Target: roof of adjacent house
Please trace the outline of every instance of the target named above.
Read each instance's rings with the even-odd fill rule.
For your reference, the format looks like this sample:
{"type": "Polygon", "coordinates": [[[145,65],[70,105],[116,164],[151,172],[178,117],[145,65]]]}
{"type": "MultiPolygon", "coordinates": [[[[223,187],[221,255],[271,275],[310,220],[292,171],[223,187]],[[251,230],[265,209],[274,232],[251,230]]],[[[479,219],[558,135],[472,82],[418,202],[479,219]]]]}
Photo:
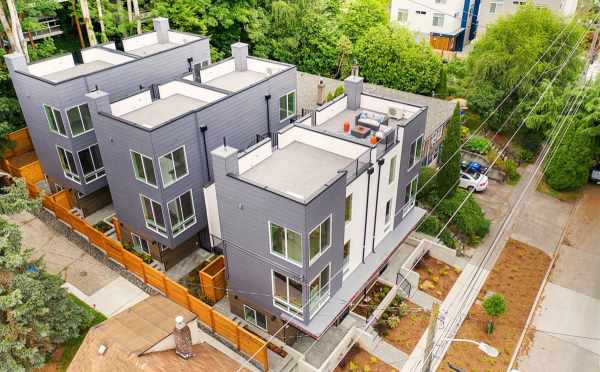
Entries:
{"type": "Polygon", "coordinates": [[[184,370],[235,370],[240,367],[238,363],[207,343],[195,344],[193,348],[195,357],[184,361],[171,350],[142,354],[172,334],[176,316],[183,316],[186,324],[197,317],[191,312],[161,295],[151,296],[98,325],[90,329],[68,369],[69,372],[147,371],[156,372],[168,372],[184,370]],[[107,348],[102,356],[98,351],[102,344],[107,348]]]}
{"type": "MultiPolygon", "coordinates": [[[[451,117],[455,107],[455,103],[449,101],[393,89],[369,83],[365,83],[363,89],[365,93],[373,94],[385,98],[392,99],[419,106],[427,106],[427,117],[425,133],[425,137],[429,137],[438,128],[446,123],[451,117]]],[[[297,72],[297,98],[298,104],[301,109],[313,109],[317,106],[318,96],[317,86],[321,77],[325,85],[325,95],[333,91],[339,86],[343,86],[343,81],[323,77],[303,72],[297,72]]]]}

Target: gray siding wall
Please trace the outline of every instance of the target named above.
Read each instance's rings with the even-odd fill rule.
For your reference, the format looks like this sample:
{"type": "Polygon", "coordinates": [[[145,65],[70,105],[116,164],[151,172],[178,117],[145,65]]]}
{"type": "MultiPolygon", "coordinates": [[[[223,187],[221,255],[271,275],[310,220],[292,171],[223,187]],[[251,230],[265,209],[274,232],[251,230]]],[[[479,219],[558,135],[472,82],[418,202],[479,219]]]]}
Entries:
{"type": "MultiPolygon", "coordinates": [[[[412,168],[409,168],[410,154],[411,145],[419,136],[423,135],[425,131],[427,112],[427,108],[425,108],[411,121],[403,128],[401,159],[399,175],[396,208],[394,224],[395,229],[402,220],[402,214],[400,211],[404,205],[406,184],[409,184],[414,177],[418,176],[421,168],[421,159],[416,159],[415,164],[412,168]]],[[[423,151],[421,155],[425,155],[423,151]]]]}
{"type": "MultiPolygon", "coordinates": [[[[61,110],[63,122],[68,127],[66,108],[86,102],[85,94],[97,87],[111,94],[111,99],[116,100],[136,92],[141,84],[146,87],[153,83],[162,83],[177,77],[188,70],[187,58],[192,57],[196,63],[210,58],[209,39],[202,39],[197,41],[160,53],[92,74],[56,84],[52,84],[18,72],[11,75],[33,143],[45,173],[68,186],[86,194],[94,191],[106,185],[106,179],[97,180],[89,184],[80,185],[64,177],[58,158],[56,147],[57,144],[73,152],[80,177],[83,173],[77,158],[77,151],[97,142],[94,131],[82,135],[75,138],[65,138],[49,131],[48,123],[42,108],[43,103],[61,110]]],[[[70,130],[66,128],[68,135],[70,130]]]]}

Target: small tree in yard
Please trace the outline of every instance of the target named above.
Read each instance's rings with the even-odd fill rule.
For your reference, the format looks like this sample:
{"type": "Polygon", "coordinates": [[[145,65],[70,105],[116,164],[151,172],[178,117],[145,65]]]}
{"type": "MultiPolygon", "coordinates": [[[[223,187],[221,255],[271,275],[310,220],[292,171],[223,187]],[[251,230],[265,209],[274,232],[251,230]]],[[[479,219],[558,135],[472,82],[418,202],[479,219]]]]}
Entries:
{"type": "Polygon", "coordinates": [[[489,321],[487,325],[487,333],[490,334],[494,331],[494,319],[502,315],[506,312],[506,302],[504,296],[500,294],[493,294],[484,300],[483,305],[484,309],[488,315],[492,317],[492,320],[489,321]]]}
{"type": "Polygon", "coordinates": [[[442,146],[442,150],[439,159],[441,169],[436,177],[437,193],[442,198],[447,192],[450,196],[456,187],[460,176],[460,153],[458,152],[461,142],[460,106],[457,103],[453,116],[448,125],[446,134],[442,146]]]}

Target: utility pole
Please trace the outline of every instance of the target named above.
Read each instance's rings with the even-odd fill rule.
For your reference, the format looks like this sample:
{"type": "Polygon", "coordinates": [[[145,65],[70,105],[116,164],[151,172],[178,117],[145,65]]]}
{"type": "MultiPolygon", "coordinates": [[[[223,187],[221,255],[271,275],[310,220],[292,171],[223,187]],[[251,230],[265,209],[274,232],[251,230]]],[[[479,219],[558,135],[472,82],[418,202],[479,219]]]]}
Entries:
{"type": "Polygon", "coordinates": [[[433,359],[433,350],[435,334],[437,325],[437,321],[439,313],[439,303],[434,302],[432,308],[429,321],[426,346],[424,351],[424,355],[422,372],[430,372],[431,366],[433,359]]]}

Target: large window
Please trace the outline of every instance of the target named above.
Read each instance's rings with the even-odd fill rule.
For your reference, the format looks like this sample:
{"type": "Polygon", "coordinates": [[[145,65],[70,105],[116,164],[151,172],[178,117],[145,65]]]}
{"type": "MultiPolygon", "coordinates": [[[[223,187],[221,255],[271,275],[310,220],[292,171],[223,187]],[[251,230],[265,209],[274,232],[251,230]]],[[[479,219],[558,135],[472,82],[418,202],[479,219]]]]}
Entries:
{"type": "Polygon", "coordinates": [[[397,21],[402,24],[406,24],[407,23],[408,15],[408,10],[406,9],[399,9],[397,13],[397,21]]]}
{"type": "Polygon", "coordinates": [[[418,177],[416,177],[412,179],[410,183],[406,185],[405,192],[405,204],[416,198],[416,195],[418,187],[418,177]]]}
{"type": "Polygon", "coordinates": [[[270,236],[270,245],[271,253],[298,265],[302,265],[301,235],[294,231],[270,222],[269,224],[270,236]]]}
{"type": "Polygon", "coordinates": [[[150,249],[147,241],[136,234],[135,233],[131,233],[133,245],[133,248],[138,251],[149,255],[150,253],[150,249]]]}
{"type": "Polygon", "coordinates": [[[393,156],[390,160],[389,171],[388,180],[388,184],[392,184],[395,180],[396,176],[396,161],[397,157],[395,156],[393,156]]]}
{"type": "Polygon", "coordinates": [[[435,26],[439,27],[443,27],[444,23],[444,15],[441,13],[433,13],[433,20],[432,25],[435,26]]]}
{"type": "Polygon", "coordinates": [[[323,306],[330,296],[330,288],[329,284],[330,278],[330,265],[327,265],[321,272],[321,273],[314,278],[310,283],[309,300],[309,310],[311,314],[312,318],[318,310],[323,306]]]}
{"type": "Polygon", "coordinates": [[[82,167],[85,183],[90,182],[105,176],[106,173],[104,167],[102,159],[100,153],[98,145],[95,144],[87,148],[78,152],[79,161],[82,167]]]}
{"type": "Polygon", "coordinates": [[[145,155],[142,155],[134,151],[131,151],[131,155],[134,173],[136,179],[140,181],[150,185],[156,187],[156,180],[154,170],[153,160],[145,155]]]}
{"type": "Polygon", "coordinates": [[[279,98],[280,117],[280,121],[284,121],[284,120],[288,119],[296,114],[296,91],[291,92],[279,98]]]}
{"type": "Polygon", "coordinates": [[[302,284],[284,275],[274,271],[272,271],[272,279],[273,301],[273,305],[289,313],[298,318],[303,319],[302,312],[302,284]]]}
{"type": "Polygon", "coordinates": [[[57,150],[60,163],[64,173],[65,177],[79,183],[81,178],[79,177],[75,163],[74,157],[71,151],[66,150],[61,147],[57,146],[57,150]]]}
{"type": "Polygon", "coordinates": [[[192,191],[191,189],[168,203],[168,208],[172,231],[173,237],[184,231],[191,226],[196,223],[196,218],[194,210],[192,191]]]}
{"type": "Polygon", "coordinates": [[[244,318],[247,322],[256,326],[266,331],[267,329],[267,322],[266,317],[264,313],[258,312],[254,309],[244,304],[244,318]]]}
{"type": "Polygon", "coordinates": [[[159,158],[159,161],[163,185],[167,187],[188,174],[188,171],[186,158],[185,147],[183,146],[174,151],[164,155],[159,158]]]}
{"type": "Polygon", "coordinates": [[[328,216],[322,223],[312,230],[309,236],[310,244],[310,261],[311,263],[329,248],[331,244],[331,216],[328,216]]]}
{"type": "Polygon", "coordinates": [[[160,234],[166,234],[166,231],[163,213],[161,204],[160,204],[144,195],[140,195],[141,202],[145,221],[147,228],[160,234]]]}
{"type": "Polygon", "coordinates": [[[346,223],[351,222],[352,214],[352,194],[351,194],[346,197],[345,204],[344,218],[346,223]]]}
{"type": "Polygon", "coordinates": [[[66,137],[67,136],[63,121],[59,110],[51,107],[47,105],[43,105],[43,107],[49,126],[50,131],[66,137]]]}
{"type": "Polygon", "coordinates": [[[73,107],[67,110],[67,116],[70,126],[72,135],[77,136],[89,131],[93,130],[93,127],[90,113],[89,108],[87,104],[81,104],[81,105],[73,107]]]}
{"type": "Polygon", "coordinates": [[[414,142],[412,142],[410,149],[409,168],[410,168],[420,160],[422,153],[423,137],[421,134],[421,136],[417,138],[414,142]]]}

